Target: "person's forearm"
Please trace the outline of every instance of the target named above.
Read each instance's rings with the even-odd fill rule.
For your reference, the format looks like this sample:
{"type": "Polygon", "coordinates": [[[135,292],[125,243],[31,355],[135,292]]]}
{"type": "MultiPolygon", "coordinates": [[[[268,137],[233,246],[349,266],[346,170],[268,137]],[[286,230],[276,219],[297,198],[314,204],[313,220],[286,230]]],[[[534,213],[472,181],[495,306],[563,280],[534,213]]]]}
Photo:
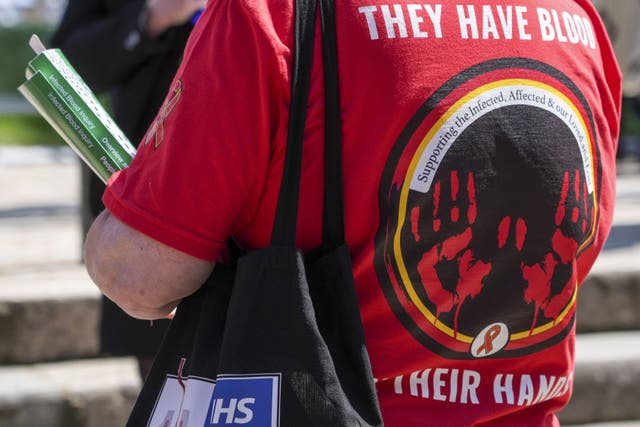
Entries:
{"type": "Polygon", "coordinates": [[[107,210],[97,217],[87,237],[85,248],[85,264],[89,275],[101,292],[131,316],[137,318],[151,320],[165,317],[176,307],[178,300],[173,299],[166,301],[161,297],[162,293],[160,288],[155,292],[144,287],[145,279],[137,274],[135,267],[132,263],[144,262],[144,257],[132,257],[132,246],[126,241],[121,243],[114,233],[115,229],[112,224],[114,220],[107,210]]]}
{"type": "Polygon", "coordinates": [[[161,243],[125,225],[105,210],[97,217],[89,231],[85,245],[85,264],[90,277],[102,292],[125,311],[134,317],[146,319],[155,319],[165,317],[173,310],[181,299],[196,291],[205,281],[213,269],[214,263],[195,258],[161,243]]]}

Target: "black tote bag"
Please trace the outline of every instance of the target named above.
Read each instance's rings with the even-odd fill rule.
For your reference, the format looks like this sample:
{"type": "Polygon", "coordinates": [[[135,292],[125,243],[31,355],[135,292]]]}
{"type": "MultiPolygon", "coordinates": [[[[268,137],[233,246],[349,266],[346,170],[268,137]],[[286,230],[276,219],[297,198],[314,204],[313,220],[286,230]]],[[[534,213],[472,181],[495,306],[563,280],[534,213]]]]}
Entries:
{"type": "Polygon", "coordinates": [[[207,282],[196,292],[180,303],[127,423],[127,427],[198,427],[242,425],[248,427],[302,427],[383,426],[364,338],[348,249],[345,243],[342,180],[341,138],[335,32],[334,0],[320,0],[325,82],[325,178],[322,247],[312,254],[304,254],[294,246],[296,226],[303,134],[308,96],[317,0],[296,0],[292,93],[285,164],[270,247],[241,255],[234,266],[217,265],[207,282]]]}

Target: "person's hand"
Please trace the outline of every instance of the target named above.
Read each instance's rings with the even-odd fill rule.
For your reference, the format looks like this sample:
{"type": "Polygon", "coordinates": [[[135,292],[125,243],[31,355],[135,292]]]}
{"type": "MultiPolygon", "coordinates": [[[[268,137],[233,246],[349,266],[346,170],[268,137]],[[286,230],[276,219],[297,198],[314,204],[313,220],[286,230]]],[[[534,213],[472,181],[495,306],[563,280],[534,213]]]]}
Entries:
{"type": "Polygon", "coordinates": [[[171,27],[181,25],[185,23],[198,11],[202,9],[206,6],[206,0],[148,0],[148,11],[146,27],[146,31],[150,37],[155,37],[171,27]]]}

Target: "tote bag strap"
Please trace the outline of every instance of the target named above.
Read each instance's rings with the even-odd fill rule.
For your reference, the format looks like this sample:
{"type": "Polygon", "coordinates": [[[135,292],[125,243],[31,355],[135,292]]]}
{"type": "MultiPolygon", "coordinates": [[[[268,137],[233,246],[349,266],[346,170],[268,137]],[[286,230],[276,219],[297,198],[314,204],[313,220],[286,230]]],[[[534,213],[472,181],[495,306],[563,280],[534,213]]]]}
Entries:
{"type": "MultiPolygon", "coordinates": [[[[304,131],[312,65],[316,10],[316,0],[296,0],[295,15],[295,34],[292,79],[292,91],[285,162],[271,242],[272,245],[293,246],[295,242],[304,131]]],[[[340,112],[335,15],[334,0],[320,0],[325,91],[325,170],[322,248],[325,252],[338,247],[345,242],[344,225],[344,207],[342,161],[342,128],[340,112]]]]}
{"type": "Polygon", "coordinates": [[[345,243],[344,220],[344,212],[342,148],[342,129],[339,88],[335,13],[335,0],[320,0],[325,91],[325,175],[323,221],[323,248],[325,252],[336,248],[345,243]]]}
{"type": "Polygon", "coordinates": [[[292,75],[291,80],[291,99],[289,115],[287,142],[282,182],[280,188],[271,241],[271,246],[294,246],[295,242],[302,157],[303,141],[312,66],[317,4],[316,0],[295,0],[295,19],[292,75]]]}

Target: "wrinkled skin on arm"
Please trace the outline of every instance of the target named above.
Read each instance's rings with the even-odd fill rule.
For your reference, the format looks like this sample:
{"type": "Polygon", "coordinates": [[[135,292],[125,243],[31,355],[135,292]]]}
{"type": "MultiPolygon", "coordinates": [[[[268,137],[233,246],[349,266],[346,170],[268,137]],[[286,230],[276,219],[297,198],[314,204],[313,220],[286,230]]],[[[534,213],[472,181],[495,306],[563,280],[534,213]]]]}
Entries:
{"type": "Polygon", "coordinates": [[[211,273],[215,264],[186,254],[157,241],[127,226],[105,210],[99,215],[89,231],[85,245],[85,264],[91,278],[102,292],[130,315],[137,318],[151,320],[167,317],[183,298],[195,292],[204,282],[211,273]]]}

